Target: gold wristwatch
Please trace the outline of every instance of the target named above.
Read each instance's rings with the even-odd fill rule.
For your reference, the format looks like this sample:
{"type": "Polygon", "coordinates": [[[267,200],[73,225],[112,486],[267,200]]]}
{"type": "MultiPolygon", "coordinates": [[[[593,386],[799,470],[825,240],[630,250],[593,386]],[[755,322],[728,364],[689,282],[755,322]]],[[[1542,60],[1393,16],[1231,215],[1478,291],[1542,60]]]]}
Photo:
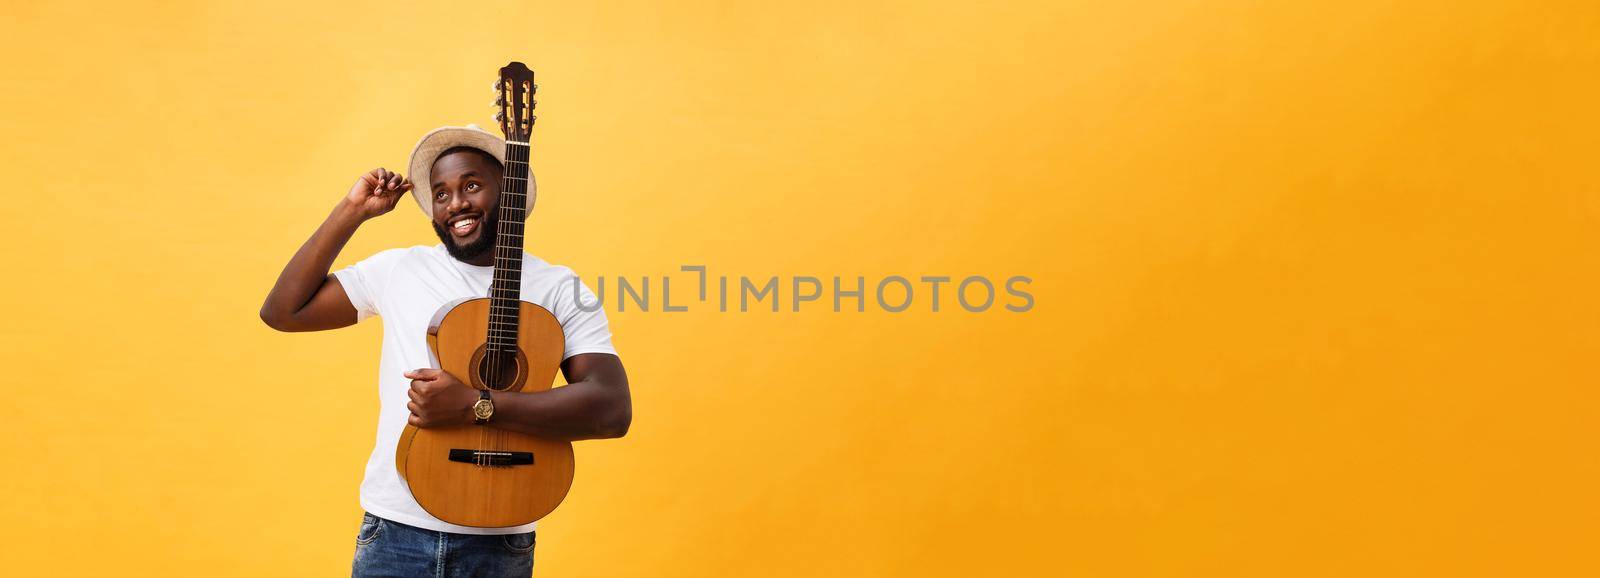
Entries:
{"type": "Polygon", "coordinates": [[[484,425],[489,421],[494,412],[494,406],[488,389],[484,389],[480,391],[480,398],[472,407],[475,418],[475,425],[484,425]]]}

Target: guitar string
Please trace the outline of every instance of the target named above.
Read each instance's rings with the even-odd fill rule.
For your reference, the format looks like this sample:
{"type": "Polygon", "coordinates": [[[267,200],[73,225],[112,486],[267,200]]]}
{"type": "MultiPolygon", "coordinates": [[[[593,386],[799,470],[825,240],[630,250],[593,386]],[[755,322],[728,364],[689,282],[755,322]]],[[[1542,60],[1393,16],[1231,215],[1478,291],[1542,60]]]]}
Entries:
{"type": "MultiPolygon", "coordinates": [[[[509,327],[499,317],[512,315],[509,311],[495,311],[496,307],[491,307],[491,335],[488,365],[489,369],[485,387],[492,389],[502,381],[502,372],[515,367],[515,344],[508,348],[503,347],[508,336],[515,343],[518,332],[509,327]],[[503,364],[507,361],[513,363],[509,368],[503,364]],[[502,360],[506,356],[512,356],[511,360],[502,360]]],[[[519,282],[516,287],[510,287],[511,275],[520,275],[520,267],[503,267],[502,263],[509,265],[517,262],[516,248],[511,242],[514,234],[509,227],[496,231],[501,238],[496,247],[497,259],[495,265],[502,274],[493,276],[504,287],[495,287],[491,305],[497,300],[503,300],[521,286],[519,282]]],[[[512,200],[511,195],[526,194],[519,190],[517,176],[503,180],[502,201],[498,208],[499,222],[509,224],[516,222],[515,205],[506,201],[512,200]]],[[[503,451],[504,437],[501,432],[482,431],[480,435],[480,447],[495,452],[503,451]]],[[[507,144],[506,159],[512,162],[526,163],[517,149],[507,144]]],[[[486,467],[491,467],[493,457],[479,461],[486,467]]],[[[511,308],[515,303],[502,303],[500,309],[511,308]]]]}
{"type": "MultiPolygon", "coordinates": [[[[507,193],[512,191],[512,182],[508,179],[502,179],[502,191],[498,210],[500,223],[510,223],[507,201],[511,199],[507,193]]],[[[497,256],[505,260],[506,264],[510,263],[511,256],[507,253],[511,250],[510,243],[509,227],[502,227],[497,232],[501,237],[501,242],[497,244],[497,256]]],[[[491,373],[491,379],[498,385],[501,377],[502,365],[502,358],[507,352],[503,350],[495,352],[491,373]]],[[[496,267],[503,275],[496,275],[502,279],[509,279],[510,272],[504,269],[501,262],[497,262],[496,267]]],[[[514,151],[508,143],[505,157],[510,158],[514,151]]],[[[484,432],[492,441],[497,442],[495,432],[484,432]]],[[[496,451],[500,449],[498,443],[494,443],[490,449],[496,451]]],[[[510,328],[502,327],[501,333],[510,333],[510,328]]],[[[502,310],[513,305],[509,303],[502,303],[502,310]]],[[[508,335],[499,335],[502,345],[508,335]]],[[[506,296],[496,296],[503,301],[506,296]]],[[[514,334],[508,337],[515,338],[514,334]]]]}
{"type": "MultiPolygon", "coordinates": [[[[503,302],[510,297],[520,298],[516,293],[520,293],[520,267],[513,270],[503,266],[518,262],[516,251],[520,250],[520,246],[512,246],[512,233],[509,225],[499,229],[497,233],[501,238],[496,247],[497,257],[496,270],[503,273],[495,276],[505,284],[504,291],[498,291],[491,301],[498,300],[503,302]],[[514,292],[510,282],[512,275],[519,276],[514,292]]],[[[501,357],[512,356],[511,363],[515,366],[515,353],[521,332],[502,325],[494,334],[502,346],[509,339],[511,346],[502,351],[496,351],[492,354],[490,380],[485,385],[491,388],[500,384],[503,369],[501,357]]],[[[503,178],[501,200],[498,210],[500,224],[510,224],[516,220],[511,204],[512,197],[508,193],[516,193],[516,181],[503,178]]],[[[490,451],[499,452],[502,448],[502,436],[499,431],[487,432],[483,433],[492,443],[490,451]]],[[[494,482],[496,477],[491,474],[486,485],[483,498],[486,504],[494,504],[494,482]]],[[[502,309],[517,308],[512,311],[501,311],[503,315],[520,315],[520,304],[513,302],[502,303],[502,309]]],[[[518,151],[508,143],[505,158],[509,161],[515,161],[518,151]]],[[[497,317],[492,315],[490,320],[498,322],[497,317]]],[[[521,326],[513,319],[513,325],[521,326]]]]}
{"type": "MultiPolygon", "coordinates": [[[[520,267],[502,267],[502,261],[508,265],[520,261],[520,256],[512,252],[522,249],[511,244],[512,237],[520,235],[520,231],[514,233],[508,228],[501,228],[496,232],[500,239],[497,243],[495,269],[505,274],[494,275],[491,284],[490,339],[487,347],[489,372],[484,382],[485,387],[492,390],[501,380],[502,356],[509,356],[513,368],[517,366],[515,357],[521,331],[505,327],[506,323],[500,320],[501,314],[520,316],[520,304],[513,301],[496,308],[494,303],[520,292],[520,277],[513,286],[511,275],[521,276],[520,267]],[[516,307],[515,312],[497,312],[496,309],[516,307]],[[508,336],[511,343],[508,351],[501,350],[508,336]],[[497,283],[506,286],[496,288],[497,283]]],[[[512,177],[504,180],[498,214],[500,223],[513,223],[517,220],[511,203],[506,203],[511,194],[527,195],[519,186],[527,181],[525,176],[520,181],[512,177]]],[[[480,454],[477,462],[480,467],[492,467],[493,457],[503,450],[504,438],[502,432],[490,432],[487,427],[480,429],[480,447],[496,454],[480,454]]],[[[518,150],[508,144],[506,154],[508,160],[527,166],[527,159],[518,154],[518,150]]],[[[493,504],[493,475],[485,487],[484,498],[486,503],[493,504]]],[[[519,319],[513,317],[510,324],[520,329],[519,319]]]]}
{"type": "MultiPolygon", "coordinates": [[[[518,222],[514,210],[515,198],[505,195],[504,201],[514,201],[511,203],[502,202],[501,207],[503,213],[501,221],[509,223],[518,222]]],[[[521,250],[520,243],[513,247],[510,242],[511,230],[509,227],[504,230],[508,238],[507,249],[507,264],[520,263],[520,255],[515,254],[521,250]]],[[[515,162],[523,160],[517,147],[513,146],[508,143],[507,146],[506,157],[508,161],[515,162]]],[[[518,192],[518,182],[512,179],[505,179],[503,183],[503,187],[514,194],[518,192]]],[[[505,355],[515,356],[516,344],[520,342],[519,336],[514,332],[511,336],[513,339],[513,344],[509,351],[505,352],[505,355]]],[[[498,432],[494,432],[497,449],[499,449],[503,442],[502,435],[498,432]]],[[[507,305],[517,307],[517,314],[520,315],[520,305],[513,302],[507,305]]],[[[520,276],[520,267],[517,267],[517,270],[511,273],[520,276]]],[[[517,285],[518,293],[520,293],[520,279],[519,277],[517,285]]],[[[507,173],[510,173],[510,163],[508,162],[507,173]]],[[[515,364],[514,356],[510,361],[515,364]]],[[[519,300],[521,295],[515,295],[519,300]]]]}
{"type": "MultiPolygon", "coordinates": [[[[503,353],[498,342],[504,339],[502,334],[506,329],[500,323],[496,302],[504,298],[499,294],[501,287],[495,287],[496,291],[491,300],[491,322],[501,326],[491,333],[491,340],[488,378],[485,383],[486,387],[492,390],[499,380],[500,372],[500,359],[503,353]]],[[[506,273],[502,266],[501,260],[506,258],[505,249],[507,239],[506,230],[503,226],[496,231],[499,239],[496,246],[496,272],[494,284],[501,285],[506,273]]],[[[503,180],[498,209],[498,222],[503,224],[507,222],[506,215],[506,205],[507,195],[504,194],[508,181],[503,180]]],[[[496,449],[489,444],[490,432],[481,431],[483,447],[491,452],[496,449]]]]}

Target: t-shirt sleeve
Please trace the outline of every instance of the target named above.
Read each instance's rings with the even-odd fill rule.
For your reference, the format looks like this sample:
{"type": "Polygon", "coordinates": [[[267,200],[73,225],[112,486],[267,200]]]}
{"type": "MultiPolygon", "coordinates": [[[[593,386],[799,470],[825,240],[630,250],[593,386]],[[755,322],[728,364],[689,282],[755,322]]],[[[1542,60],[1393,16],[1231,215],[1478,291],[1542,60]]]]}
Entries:
{"type": "Polygon", "coordinates": [[[332,273],[339,281],[351,303],[358,312],[357,322],[361,321],[373,316],[382,316],[380,305],[384,293],[388,286],[391,273],[404,254],[405,249],[390,249],[373,255],[361,261],[332,273]]]}
{"type": "Polygon", "coordinates": [[[574,273],[568,271],[556,292],[555,314],[563,329],[565,344],[563,360],[583,353],[617,353],[611,341],[611,332],[601,302],[585,283],[574,273]]]}

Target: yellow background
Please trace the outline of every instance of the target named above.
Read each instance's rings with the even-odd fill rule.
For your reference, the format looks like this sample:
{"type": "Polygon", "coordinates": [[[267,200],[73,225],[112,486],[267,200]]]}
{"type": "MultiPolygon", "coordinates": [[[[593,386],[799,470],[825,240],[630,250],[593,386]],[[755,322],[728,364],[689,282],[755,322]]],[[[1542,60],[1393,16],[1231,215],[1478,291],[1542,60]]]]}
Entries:
{"type": "MultiPolygon", "coordinates": [[[[347,574],[358,520],[357,487],[372,441],[380,322],[319,334],[275,334],[256,312],[282,265],[363,170],[402,167],[416,137],[438,124],[488,123],[489,84],[501,63],[519,58],[538,70],[542,91],[533,162],[542,191],[527,243],[531,252],[593,277],[658,277],[701,263],[715,276],[1032,276],[1033,311],[966,314],[945,294],[937,315],[922,292],[909,312],[831,313],[829,303],[793,313],[610,312],[616,342],[632,378],[636,420],[626,439],[578,444],[579,476],[569,500],[539,527],[539,576],[1591,576],[1600,571],[1596,393],[1600,115],[1600,8],[1592,2],[1140,2],[468,3],[453,7],[390,3],[7,3],[0,41],[6,55],[0,117],[7,182],[0,463],[0,555],[8,575],[314,576],[347,574]]],[[[336,266],[391,247],[437,242],[410,201],[359,231],[336,266]]]]}

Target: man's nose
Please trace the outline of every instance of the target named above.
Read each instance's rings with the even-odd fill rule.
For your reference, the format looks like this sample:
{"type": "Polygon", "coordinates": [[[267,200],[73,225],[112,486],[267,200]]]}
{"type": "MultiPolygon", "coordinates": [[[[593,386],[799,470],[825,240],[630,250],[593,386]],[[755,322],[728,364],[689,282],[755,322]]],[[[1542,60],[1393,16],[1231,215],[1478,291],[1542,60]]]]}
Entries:
{"type": "Polygon", "coordinates": [[[468,205],[464,195],[456,195],[451,197],[451,199],[447,206],[447,214],[454,214],[466,209],[468,205]]]}

